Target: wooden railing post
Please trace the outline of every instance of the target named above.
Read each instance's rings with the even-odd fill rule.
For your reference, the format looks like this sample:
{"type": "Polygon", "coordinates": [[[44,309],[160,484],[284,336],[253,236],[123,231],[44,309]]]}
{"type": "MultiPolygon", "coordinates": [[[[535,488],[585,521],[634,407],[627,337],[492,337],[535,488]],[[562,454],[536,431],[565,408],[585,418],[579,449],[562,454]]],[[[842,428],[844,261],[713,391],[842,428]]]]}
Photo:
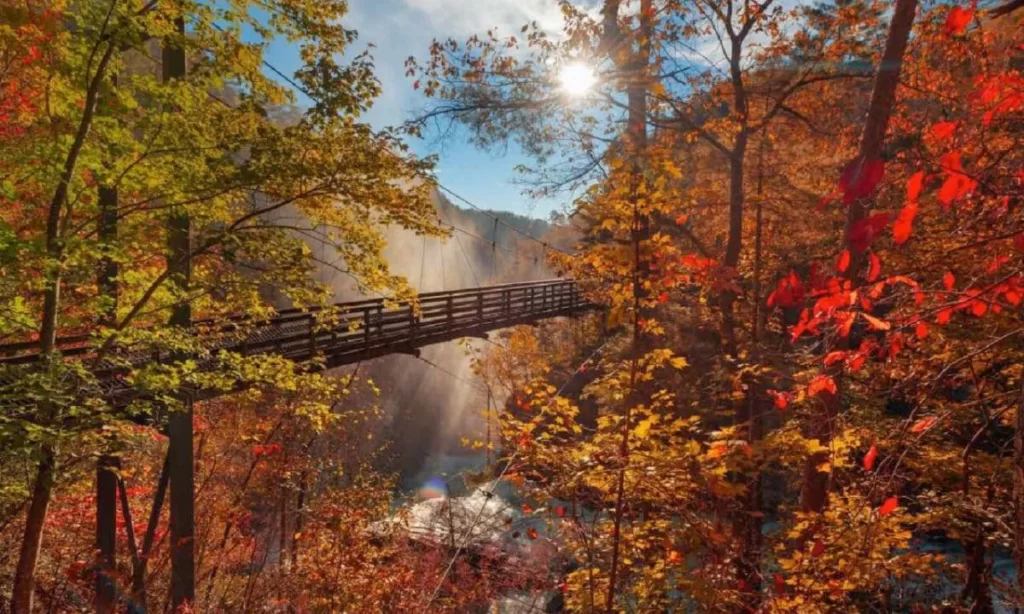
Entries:
{"type": "Polygon", "coordinates": [[[308,317],[309,323],[308,322],[309,330],[309,354],[310,358],[314,357],[317,351],[317,342],[316,337],[317,333],[316,328],[316,320],[315,315],[311,312],[308,317]]]}

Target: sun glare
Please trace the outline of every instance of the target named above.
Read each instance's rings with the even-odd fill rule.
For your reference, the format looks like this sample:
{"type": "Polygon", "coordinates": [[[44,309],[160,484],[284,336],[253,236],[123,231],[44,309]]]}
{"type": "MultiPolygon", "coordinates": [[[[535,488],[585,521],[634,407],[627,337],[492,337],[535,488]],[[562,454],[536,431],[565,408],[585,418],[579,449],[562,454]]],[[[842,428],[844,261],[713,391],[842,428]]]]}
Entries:
{"type": "Polygon", "coordinates": [[[571,96],[580,96],[586,94],[596,82],[596,76],[590,66],[580,63],[573,63],[565,66],[560,71],[559,78],[563,90],[571,96]]]}

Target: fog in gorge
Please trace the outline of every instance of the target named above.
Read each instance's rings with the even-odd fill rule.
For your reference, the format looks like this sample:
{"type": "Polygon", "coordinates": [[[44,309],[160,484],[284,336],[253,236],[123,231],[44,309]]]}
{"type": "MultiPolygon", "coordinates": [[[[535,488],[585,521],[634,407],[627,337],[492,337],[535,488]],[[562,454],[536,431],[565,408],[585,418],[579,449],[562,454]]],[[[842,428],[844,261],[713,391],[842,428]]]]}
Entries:
{"type": "MultiPolygon", "coordinates": [[[[463,438],[483,439],[486,431],[484,415],[488,395],[472,381],[471,350],[484,350],[486,340],[470,339],[435,345],[421,349],[422,360],[410,355],[394,354],[360,364],[358,376],[372,378],[380,390],[380,401],[384,415],[373,441],[388,443],[381,467],[399,471],[403,489],[437,490],[444,485],[440,475],[480,465],[480,458],[462,445],[463,438]]],[[[403,276],[419,292],[450,290],[512,282],[550,278],[554,275],[544,264],[544,246],[512,231],[510,225],[537,238],[547,233],[548,223],[501,213],[502,223],[496,224],[491,215],[460,208],[434,194],[439,218],[445,225],[458,227],[447,239],[427,238],[394,226],[383,230],[387,244],[385,255],[392,273],[403,276]]],[[[360,293],[355,280],[343,272],[344,264],[328,243],[304,236],[319,264],[314,275],[333,290],[336,302],[375,297],[360,293]]],[[[334,370],[339,377],[352,372],[353,366],[334,370]]],[[[493,331],[489,337],[496,341],[500,333],[493,331]]],[[[494,399],[495,406],[500,406],[505,399],[494,399]]]]}

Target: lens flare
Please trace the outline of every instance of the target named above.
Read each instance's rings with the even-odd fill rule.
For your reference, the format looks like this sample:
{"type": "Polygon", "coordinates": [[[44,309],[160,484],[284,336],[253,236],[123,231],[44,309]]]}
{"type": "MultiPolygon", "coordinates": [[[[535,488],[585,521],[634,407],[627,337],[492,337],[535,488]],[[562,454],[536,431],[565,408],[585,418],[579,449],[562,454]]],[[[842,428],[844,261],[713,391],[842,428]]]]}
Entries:
{"type": "Polygon", "coordinates": [[[559,78],[563,91],[572,96],[581,96],[587,93],[598,80],[591,67],[581,63],[571,63],[563,67],[559,74],[559,78]]]}
{"type": "Polygon", "coordinates": [[[437,476],[433,476],[417,491],[418,498],[422,500],[440,498],[446,497],[446,492],[445,481],[437,476]]]}

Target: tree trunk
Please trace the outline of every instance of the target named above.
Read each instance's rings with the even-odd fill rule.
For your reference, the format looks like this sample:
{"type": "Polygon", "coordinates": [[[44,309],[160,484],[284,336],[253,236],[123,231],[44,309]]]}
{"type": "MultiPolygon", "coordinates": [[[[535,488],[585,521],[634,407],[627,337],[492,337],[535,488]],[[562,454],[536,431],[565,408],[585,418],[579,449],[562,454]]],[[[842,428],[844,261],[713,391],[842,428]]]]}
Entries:
{"type": "MultiPolygon", "coordinates": [[[[179,398],[180,406],[170,413],[168,420],[168,434],[169,438],[168,461],[170,494],[171,606],[174,612],[194,608],[195,598],[194,485],[195,477],[193,431],[194,410],[191,395],[185,391],[179,398]]],[[[188,327],[191,323],[191,307],[186,294],[191,282],[191,223],[186,211],[173,211],[168,222],[168,267],[171,274],[170,279],[179,293],[179,302],[175,305],[169,322],[172,327],[188,327]]],[[[166,83],[186,76],[186,56],[182,46],[165,44],[163,50],[163,78],[166,83]]],[[[176,17],[175,32],[179,37],[185,34],[184,17],[176,17]]],[[[184,360],[186,356],[179,355],[172,357],[176,361],[184,360]]]]}
{"type": "Polygon", "coordinates": [[[97,557],[96,590],[96,612],[103,614],[114,613],[117,599],[117,589],[115,576],[116,562],[116,531],[118,476],[121,461],[115,456],[104,455],[98,460],[96,479],[96,543],[97,557]]]}
{"type": "MultiPolygon", "coordinates": [[[[632,237],[634,263],[633,278],[633,295],[634,317],[631,356],[630,393],[626,399],[619,454],[620,467],[617,477],[611,545],[612,549],[605,609],[608,614],[613,613],[619,575],[621,529],[624,518],[626,467],[628,463],[632,404],[637,401],[637,373],[639,360],[646,352],[648,344],[641,325],[647,314],[642,312],[641,305],[645,294],[642,282],[648,275],[649,266],[643,252],[643,245],[650,237],[650,217],[639,211],[639,191],[643,177],[643,157],[647,148],[647,105],[648,79],[653,27],[653,0],[640,0],[640,27],[638,51],[627,54],[628,60],[620,66],[628,79],[627,94],[628,111],[625,150],[632,158],[630,197],[634,213],[632,237]]],[[[613,56],[611,60],[616,61],[624,54],[615,49],[622,36],[618,28],[619,1],[607,0],[604,7],[604,37],[613,43],[608,50],[613,56]]]]}
{"type": "Polygon", "coordinates": [[[1021,385],[1021,397],[1017,409],[1014,440],[1013,487],[1014,517],[1014,529],[1013,556],[1015,564],[1017,585],[1020,594],[1024,595],[1024,383],[1021,385]]]}
{"type": "MultiPolygon", "coordinates": [[[[67,203],[68,192],[84,145],[92,126],[98,94],[114,51],[114,45],[108,42],[87,90],[83,113],[48,210],[46,226],[46,247],[48,263],[54,269],[47,280],[43,303],[43,315],[40,328],[40,350],[44,367],[52,369],[56,349],[61,280],[60,270],[64,249],[61,233],[61,222],[67,203]]],[[[43,444],[14,580],[11,607],[12,614],[29,614],[32,609],[35,584],[35,572],[42,545],[45,522],[57,469],[57,449],[53,443],[43,444]]],[[[42,423],[49,423],[56,418],[57,408],[51,403],[42,403],[40,409],[42,423]]]]}
{"type": "Polygon", "coordinates": [[[159,478],[139,555],[139,563],[133,568],[132,579],[132,599],[136,612],[145,612],[147,604],[146,583],[145,585],[147,567],[168,486],[169,478],[169,454],[164,461],[159,478]]]}
{"type": "MultiPolygon", "coordinates": [[[[864,167],[866,162],[881,160],[885,138],[894,104],[903,60],[916,13],[917,0],[896,0],[889,32],[879,68],[876,73],[871,99],[857,157],[854,162],[859,164],[858,174],[864,167]]],[[[829,473],[819,471],[819,466],[828,462],[828,452],[824,451],[810,455],[806,461],[800,505],[805,512],[821,512],[827,503],[828,495],[829,473]]],[[[859,199],[850,205],[847,216],[845,244],[851,257],[846,273],[847,277],[855,282],[864,261],[863,251],[858,249],[850,239],[857,224],[868,216],[871,204],[870,199],[859,199]]],[[[835,420],[839,413],[840,394],[827,393],[820,396],[822,406],[811,427],[810,435],[818,440],[825,449],[829,447],[835,420]]],[[[841,372],[833,371],[838,391],[842,389],[841,372]]]]}

